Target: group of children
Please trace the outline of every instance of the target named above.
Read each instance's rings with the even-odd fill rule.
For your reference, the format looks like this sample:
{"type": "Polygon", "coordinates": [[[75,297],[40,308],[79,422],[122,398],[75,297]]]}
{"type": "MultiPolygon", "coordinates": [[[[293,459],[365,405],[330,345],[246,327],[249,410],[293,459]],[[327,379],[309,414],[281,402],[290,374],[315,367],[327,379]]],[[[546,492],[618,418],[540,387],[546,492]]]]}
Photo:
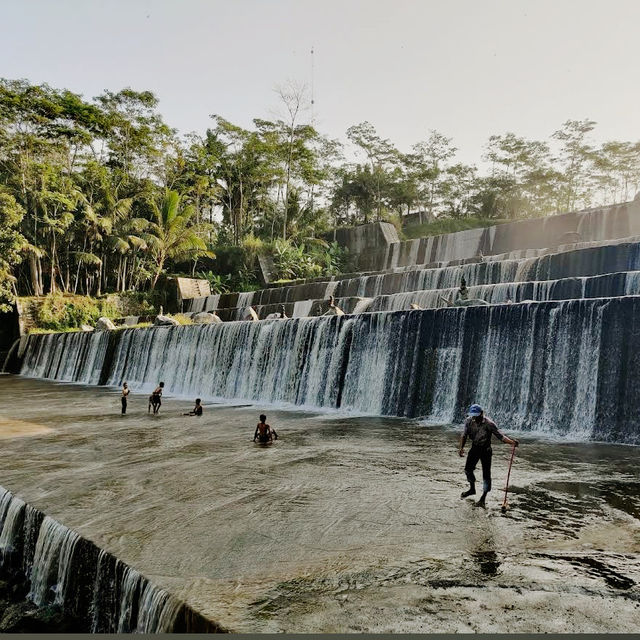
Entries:
{"type": "MultiPolygon", "coordinates": [[[[267,444],[278,439],[277,433],[270,425],[266,423],[266,415],[262,414],[259,417],[260,421],[257,426],[254,434],[253,441],[262,444],[267,444]]],[[[164,382],[160,382],[149,397],[148,412],[158,413],[161,405],[161,400],[164,388],[164,382]]],[[[130,392],[127,382],[124,382],[121,397],[121,409],[122,415],[126,414],[128,399],[130,392]]],[[[194,409],[182,415],[187,416],[197,416],[199,417],[203,415],[203,409],[200,398],[196,398],[194,409]]]]}
{"type": "MultiPolygon", "coordinates": [[[[149,413],[153,410],[154,415],[158,413],[161,405],[161,399],[164,387],[164,382],[160,382],[149,397],[148,411],[149,413]]],[[[121,396],[121,411],[122,415],[126,414],[128,399],[130,392],[127,382],[124,381],[121,396]]],[[[203,408],[201,404],[201,398],[196,398],[194,409],[187,413],[184,413],[185,416],[202,416],[203,412],[203,408]]]]}

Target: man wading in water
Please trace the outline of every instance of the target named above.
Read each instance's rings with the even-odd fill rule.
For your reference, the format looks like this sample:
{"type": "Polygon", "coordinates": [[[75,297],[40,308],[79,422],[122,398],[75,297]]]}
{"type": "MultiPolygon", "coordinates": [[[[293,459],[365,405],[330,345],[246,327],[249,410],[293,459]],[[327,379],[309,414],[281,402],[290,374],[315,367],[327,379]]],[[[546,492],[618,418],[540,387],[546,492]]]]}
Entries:
{"type": "Polygon", "coordinates": [[[473,443],[467,457],[465,468],[465,472],[470,485],[469,489],[461,494],[462,499],[476,494],[475,485],[476,479],[474,473],[477,463],[481,462],[483,478],[483,493],[474,506],[484,507],[486,497],[491,488],[491,464],[492,458],[491,439],[492,435],[505,443],[518,446],[518,441],[511,439],[499,432],[495,423],[484,415],[483,410],[478,404],[472,404],[469,410],[469,416],[466,420],[464,431],[461,437],[459,456],[464,457],[464,447],[468,437],[473,443]]]}

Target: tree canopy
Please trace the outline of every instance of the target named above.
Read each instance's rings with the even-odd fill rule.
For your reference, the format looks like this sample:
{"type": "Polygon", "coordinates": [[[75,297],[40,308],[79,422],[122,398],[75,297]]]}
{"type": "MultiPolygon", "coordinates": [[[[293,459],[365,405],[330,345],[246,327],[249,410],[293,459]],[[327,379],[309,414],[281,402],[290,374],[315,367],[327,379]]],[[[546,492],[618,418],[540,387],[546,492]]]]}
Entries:
{"type": "Polygon", "coordinates": [[[466,218],[511,219],[540,216],[600,204],[625,201],[633,197],[640,183],[640,142],[610,141],[597,145],[591,139],[596,123],[590,120],[568,120],[546,140],[528,140],[511,132],[489,135],[480,167],[459,162],[453,139],[432,130],[404,152],[366,120],[349,128],[342,143],[319,132],[310,119],[305,89],[291,84],[277,90],[282,116],[269,120],[256,118],[248,129],[215,114],[207,131],[181,135],[164,122],[154,93],[127,88],[88,99],[67,90],[2,78],[0,82],[0,299],[6,303],[16,294],[42,295],[54,291],[91,294],[116,291],[152,289],[164,272],[209,270],[212,277],[224,275],[222,264],[235,264],[224,273],[240,272],[245,284],[252,285],[251,257],[267,247],[280,259],[282,277],[335,272],[341,262],[336,249],[323,240],[331,228],[379,220],[401,222],[406,215],[419,212],[427,218],[466,218]],[[240,261],[229,261],[235,247],[243,256],[240,261]]]}

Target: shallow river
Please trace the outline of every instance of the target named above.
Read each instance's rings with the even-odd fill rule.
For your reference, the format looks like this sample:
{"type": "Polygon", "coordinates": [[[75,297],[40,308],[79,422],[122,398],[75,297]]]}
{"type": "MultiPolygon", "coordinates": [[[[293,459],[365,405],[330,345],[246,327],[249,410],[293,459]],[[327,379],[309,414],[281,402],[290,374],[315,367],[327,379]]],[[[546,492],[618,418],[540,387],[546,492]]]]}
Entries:
{"type": "Polygon", "coordinates": [[[120,416],[119,391],[0,376],[0,485],[114,554],[225,627],[238,631],[335,632],[341,631],[452,632],[536,632],[635,631],[640,625],[640,494],[637,447],[545,441],[523,437],[513,466],[507,514],[500,511],[510,447],[494,441],[494,488],[484,510],[459,497],[466,487],[462,460],[457,454],[457,429],[445,426],[426,426],[408,420],[267,410],[268,420],[281,437],[272,447],[255,446],[251,440],[261,407],[206,405],[203,418],[181,416],[193,403],[166,398],[158,416],[147,415],[147,395],[130,395],[128,416],[120,416]]]}

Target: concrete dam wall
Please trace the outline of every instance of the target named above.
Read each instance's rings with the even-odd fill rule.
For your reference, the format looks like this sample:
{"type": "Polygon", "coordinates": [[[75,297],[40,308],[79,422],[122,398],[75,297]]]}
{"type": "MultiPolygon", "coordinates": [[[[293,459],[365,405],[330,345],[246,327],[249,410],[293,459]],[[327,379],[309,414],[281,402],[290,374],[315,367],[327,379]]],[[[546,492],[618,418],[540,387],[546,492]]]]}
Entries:
{"type": "Polygon", "coordinates": [[[30,336],[23,368],[24,375],[66,381],[120,385],[124,379],[137,388],[151,388],[162,378],[173,394],[338,409],[383,415],[421,417],[440,422],[460,421],[472,400],[491,407],[492,415],[510,428],[570,436],[577,439],[640,443],[637,415],[640,391],[635,381],[640,355],[640,333],[635,329],[640,311],[640,296],[460,308],[262,322],[235,322],[218,325],[126,330],[109,335],[76,333],[30,336]]]}
{"type": "Polygon", "coordinates": [[[389,223],[379,223],[346,229],[337,240],[355,256],[355,266],[362,271],[375,271],[407,266],[462,259],[481,255],[486,256],[506,253],[518,250],[551,248],[578,242],[606,241],[640,234],[640,199],[626,203],[535,219],[523,220],[487,227],[405,241],[393,240],[393,232],[387,229],[389,223]],[[371,228],[377,225],[384,225],[384,230],[376,234],[371,228]]]}

